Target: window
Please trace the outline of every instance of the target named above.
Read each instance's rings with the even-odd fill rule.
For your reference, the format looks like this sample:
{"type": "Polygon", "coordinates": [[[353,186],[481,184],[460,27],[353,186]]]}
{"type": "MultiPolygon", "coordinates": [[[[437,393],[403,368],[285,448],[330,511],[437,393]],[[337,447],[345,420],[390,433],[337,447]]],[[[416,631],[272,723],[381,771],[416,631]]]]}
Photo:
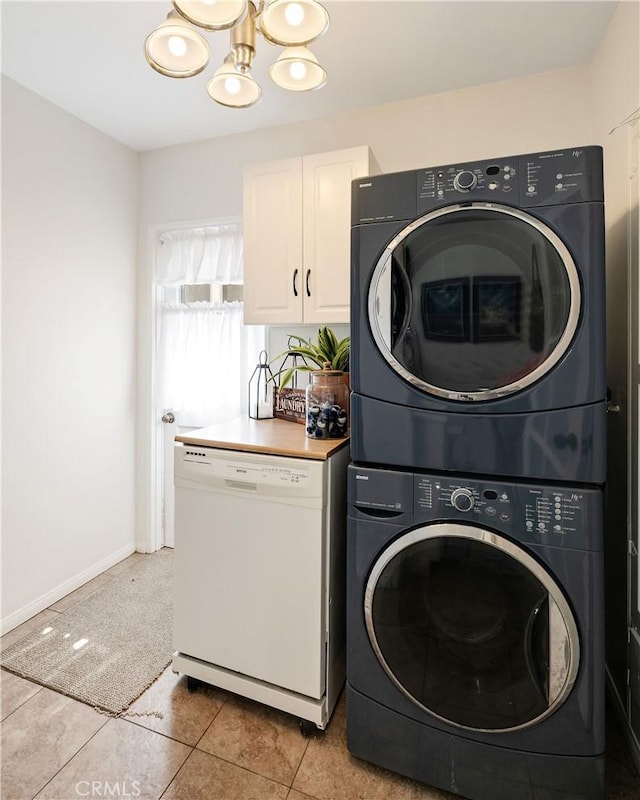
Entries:
{"type": "Polygon", "coordinates": [[[160,320],[158,346],[159,401],[162,408],[172,408],[179,426],[201,427],[235,417],[245,412],[247,382],[259,352],[264,346],[264,327],[243,325],[242,280],[242,239],[239,225],[222,225],[193,229],[164,232],[158,240],[158,282],[160,286],[160,320]]]}

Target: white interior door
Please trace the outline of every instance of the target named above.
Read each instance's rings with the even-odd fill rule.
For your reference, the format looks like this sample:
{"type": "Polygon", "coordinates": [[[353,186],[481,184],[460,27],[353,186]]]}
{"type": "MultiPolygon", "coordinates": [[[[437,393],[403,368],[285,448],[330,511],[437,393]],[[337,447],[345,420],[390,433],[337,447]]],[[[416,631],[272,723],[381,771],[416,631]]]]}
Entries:
{"type": "Polygon", "coordinates": [[[174,547],[174,509],[175,505],[174,494],[174,438],[177,433],[177,427],[174,412],[170,409],[166,409],[162,416],[162,459],[163,463],[162,476],[162,521],[163,543],[165,547],[174,547]]]}
{"type": "Polygon", "coordinates": [[[154,230],[155,265],[152,277],[152,374],[151,483],[149,541],[148,549],[152,552],[162,546],[174,547],[174,509],[173,444],[176,433],[225,421],[246,413],[246,386],[258,355],[265,345],[265,332],[263,326],[243,326],[242,241],[240,221],[234,218],[208,223],[187,223],[168,230],[161,228],[154,230]]]}

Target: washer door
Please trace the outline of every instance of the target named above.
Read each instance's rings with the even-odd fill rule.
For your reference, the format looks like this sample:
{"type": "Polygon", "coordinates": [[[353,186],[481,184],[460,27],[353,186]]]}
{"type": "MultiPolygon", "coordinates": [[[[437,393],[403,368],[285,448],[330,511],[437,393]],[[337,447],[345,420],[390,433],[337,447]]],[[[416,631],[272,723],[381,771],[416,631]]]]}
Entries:
{"type": "Polygon", "coordinates": [[[569,251],[557,235],[541,221],[518,209],[487,203],[472,203],[441,208],[411,223],[392,240],[375,266],[368,294],[368,314],[373,337],[382,356],[399,375],[429,394],[461,401],[488,400],[512,394],[539,380],[556,364],[569,347],[578,323],[581,299],[578,272],[569,251]]]}
{"type": "Polygon", "coordinates": [[[369,638],[379,661],[397,687],[418,707],[453,725],[477,731],[494,732],[522,729],[538,723],[561,705],[574,685],[579,663],[578,631],[572,612],[559,587],[539,563],[513,543],[496,534],[474,526],[437,523],[406,532],[383,551],[373,566],[366,588],[364,610],[369,638]]]}

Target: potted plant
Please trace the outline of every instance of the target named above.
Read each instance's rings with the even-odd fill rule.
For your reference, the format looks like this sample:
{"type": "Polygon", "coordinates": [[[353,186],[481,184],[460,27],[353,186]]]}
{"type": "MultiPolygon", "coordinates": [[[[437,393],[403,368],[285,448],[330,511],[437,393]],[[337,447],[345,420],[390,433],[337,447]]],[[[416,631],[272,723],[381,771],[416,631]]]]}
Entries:
{"type": "Polygon", "coordinates": [[[273,359],[272,363],[279,360],[284,359],[279,370],[274,375],[280,389],[285,388],[289,383],[296,372],[309,372],[324,368],[326,364],[330,364],[330,369],[339,370],[348,374],[349,370],[350,344],[350,336],[339,340],[333,331],[329,327],[325,326],[318,330],[316,342],[296,335],[290,335],[288,348],[273,359]]]}

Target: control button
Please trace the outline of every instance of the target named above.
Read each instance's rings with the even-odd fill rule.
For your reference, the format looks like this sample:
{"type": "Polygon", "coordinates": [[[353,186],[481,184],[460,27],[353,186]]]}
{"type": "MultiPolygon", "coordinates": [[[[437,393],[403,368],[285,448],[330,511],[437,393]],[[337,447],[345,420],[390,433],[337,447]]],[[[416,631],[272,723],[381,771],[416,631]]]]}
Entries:
{"type": "Polygon", "coordinates": [[[470,511],[474,504],[474,499],[470,490],[463,488],[458,488],[453,491],[451,495],[451,504],[458,510],[464,512],[470,511]]]}
{"type": "Polygon", "coordinates": [[[533,523],[531,520],[527,520],[526,522],[526,526],[529,530],[533,528],[533,523]]]}
{"type": "Polygon", "coordinates": [[[538,525],[538,529],[542,531],[543,531],[546,529],[546,525],[544,522],[540,522],[538,525]]]}
{"type": "Polygon", "coordinates": [[[528,192],[532,193],[535,192],[535,187],[533,185],[529,185],[528,188],[528,192]]]}
{"type": "Polygon", "coordinates": [[[498,184],[495,182],[490,182],[488,185],[488,189],[491,190],[495,190],[498,188],[498,184]]]}
{"type": "Polygon", "coordinates": [[[439,197],[440,196],[443,196],[444,192],[442,189],[439,189],[437,193],[439,197]]]}
{"type": "Polygon", "coordinates": [[[504,512],[503,511],[500,515],[500,520],[506,522],[510,520],[510,516],[508,513],[504,512]]]}
{"type": "Polygon", "coordinates": [[[504,172],[507,173],[509,173],[511,169],[510,166],[505,166],[504,168],[504,172]]]}
{"type": "Polygon", "coordinates": [[[493,500],[497,499],[497,494],[498,493],[493,490],[485,490],[483,494],[484,498],[489,500],[493,500]]]}
{"type": "Polygon", "coordinates": [[[489,506],[485,509],[485,513],[490,516],[494,516],[496,514],[496,510],[493,506],[489,506]]]}
{"type": "Polygon", "coordinates": [[[503,492],[500,496],[500,498],[503,502],[504,501],[508,500],[508,496],[507,494],[503,492]]]}
{"type": "Polygon", "coordinates": [[[556,176],[557,181],[558,180],[561,180],[563,178],[563,174],[562,173],[558,173],[556,176]]]}
{"type": "Polygon", "coordinates": [[[557,183],[555,187],[558,190],[563,188],[563,184],[561,183],[557,183]]]}
{"type": "MultiPolygon", "coordinates": [[[[512,190],[512,186],[507,184],[503,185],[503,190],[504,192],[508,192],[512,190]]],[[[507,177],[506,175],[505,177],[507,177]]]]}
{"type": "Polygon", "coordinates": [[[554,524],[553,530],[556,532],[561,532],[562,530],[562,528],[560,524],[556,524],[555,526],[554,524]]]}
{"type": "Polygon", "coordinates": [[[461,192],[465,192],[469,191],[475,187],[477,182],[477,178],[471,171],[460,171],[454,178],[453,184],[455,189],[461,192]]]}

